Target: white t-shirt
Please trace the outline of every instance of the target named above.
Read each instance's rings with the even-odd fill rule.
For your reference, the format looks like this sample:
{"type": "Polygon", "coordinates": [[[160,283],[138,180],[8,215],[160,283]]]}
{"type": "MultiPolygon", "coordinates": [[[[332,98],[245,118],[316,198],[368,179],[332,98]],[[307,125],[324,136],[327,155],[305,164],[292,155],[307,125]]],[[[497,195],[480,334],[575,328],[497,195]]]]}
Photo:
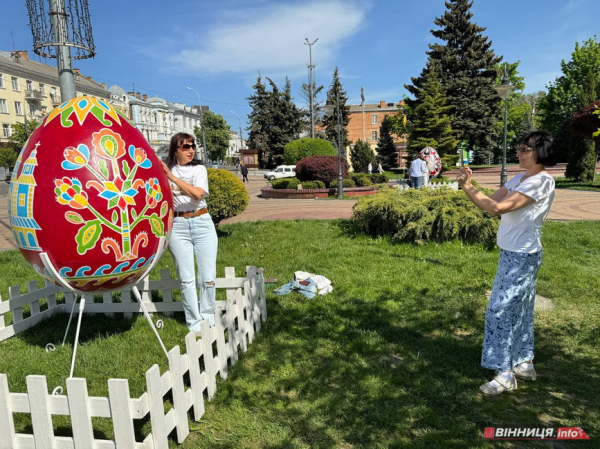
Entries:
{"type": "Polygon", "coordinates": [[[514,211],[501,215],[501,221],[497,236],[497,243],[500,248],[508,251],[524,253],[535,253],[542,249],[541,242],[542,226],[548,214],[555,195],[555,185],[554,178],[544,171],[528,178],[521,182],[525,172],[514,177],[505,184],[509,192],[517,191],[535,200],[532,204],[514,211]]]}
{"type": "Polygon", "coordinates": [[[174,183],[170,183],[173,199],[174,211],[181,212],[193,211],[207,207],[205,199],[209,194],[207,171],[205,167],[201,165],[188,165],[182,166],[176,165],[171,168],[171,172],[179,179],[192,186],[202,188],[205,192],[202,198],[198,200],[193,199],[179,189],[174,183]]]}

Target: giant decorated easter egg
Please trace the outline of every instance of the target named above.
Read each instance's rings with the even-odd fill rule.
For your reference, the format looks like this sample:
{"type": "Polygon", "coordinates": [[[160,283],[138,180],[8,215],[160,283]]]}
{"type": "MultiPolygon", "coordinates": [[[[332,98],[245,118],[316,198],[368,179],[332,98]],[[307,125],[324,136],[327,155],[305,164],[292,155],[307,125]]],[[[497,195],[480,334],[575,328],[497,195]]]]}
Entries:
{"type": "Polygon", "coordinates": [[[434,177],[440,174],[441,168],[441,161],[439,155],[436,150],[432,147],[429,146],[424,148],[420,152],[423,156],[428,168],[429,177],[434,177]]]}
{"type": "Polygon", "coordinates": [[[66,287],[82,292],[108,291],[118,289],[134,283],[146,274],[165,249],[173,222],[172,199],[167,178],[154,152],[141,133],[109,104],[101,100],[85,96],[67,101],[52,111],[32,134],[18,157],[11,180],[8,205],[10,224],[17,244],[24,257],[40,275],[66,287]]]}

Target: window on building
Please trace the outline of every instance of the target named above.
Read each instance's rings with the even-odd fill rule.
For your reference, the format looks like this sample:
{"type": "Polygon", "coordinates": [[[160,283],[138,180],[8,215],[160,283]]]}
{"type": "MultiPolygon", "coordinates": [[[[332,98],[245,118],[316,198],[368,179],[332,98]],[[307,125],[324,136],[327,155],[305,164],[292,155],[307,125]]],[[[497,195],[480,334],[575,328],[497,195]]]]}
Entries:
{"type": "Polygon", "coordinates": [[[33,86],[32,81],[28,80],[26,80],[26,90],[29,94],[30,93],[33,91],[33,86]]]}
{"type": "Polygon", "coordinates": [[[45,94],[45,85],[41,83],[39,85],[39,89],[41,94],[45,94]]]}
{"type": "Polygon", "coordinates": [[[5,99],[0,99],[0,113],[8,113],[7,103],[5,99]]]}
{"type": "Polygon", "coordinates": [[[15,107],[15,111],[17,115],[23,115],[23,111],[22,104],[21,102],[15,101],[14,103],[15,107]]]}
{"type": "Polygon", "coordinates": [[[377,131],[372,131],[372,134],[371,139],[374,141],[378,140],[377,139],[377,131]]]}
{"type": "Polygon", "coordinates": [[[12,85],[12,86],[13,91],[19,91],[19,88],[18,81],[17,77],[11,77],[12,85]]]}
{"type": "Polygon", "coordinates": [[[11,133],[10,126],[9,124],[2,124],[3,137],[7,138],[10,137],[11,133]]]}
{"type": "Polygon", "coordinates": [[[370,122],[374,125],[378,124],[377,123],[377,114],[372,114],[372,122],[370,122]]]}
{"type": "Polygon", "coordinates": [[[32,116],[34,115],[35,111],[35,106],[31,104],[29,104],[29,115],[32,116]]]}
{"type": "Polygon", "coordinates": [[[3,76],[4,75],[0,74],[0,88],[4,88],[3,76]]]}

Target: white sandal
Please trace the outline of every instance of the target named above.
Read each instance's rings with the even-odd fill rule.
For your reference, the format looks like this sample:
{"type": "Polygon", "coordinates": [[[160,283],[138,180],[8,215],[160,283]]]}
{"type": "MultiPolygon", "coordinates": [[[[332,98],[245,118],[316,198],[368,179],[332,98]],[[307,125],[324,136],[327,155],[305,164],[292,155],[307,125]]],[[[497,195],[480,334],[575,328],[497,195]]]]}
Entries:
{"type": "Polygon", "coordinates": [[[485,394],[490,395],[498,395],[506,391],[511,391],[517,389],[517,381],[514,376],[510,379],[506,379],[498,375],[493,379],[493,380],[489,382],[480,386],[480,390],[485,394]],[[496,381],[499,385],[498,386],[492,385],[492,381],[496,381]]]}

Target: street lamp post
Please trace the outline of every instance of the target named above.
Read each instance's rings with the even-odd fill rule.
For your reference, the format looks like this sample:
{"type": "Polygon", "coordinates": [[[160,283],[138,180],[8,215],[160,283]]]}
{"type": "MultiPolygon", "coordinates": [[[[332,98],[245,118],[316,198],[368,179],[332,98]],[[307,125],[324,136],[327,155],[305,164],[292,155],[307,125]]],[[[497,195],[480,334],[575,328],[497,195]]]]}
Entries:
{"type": "Polygon", "coordinates": [[[306,37],[305,39],[305,45],[309,45],[309,67],[308,65],[309,71],[309,100],[310,106],[311,136],[314,140],[314,107],[313,88],[314,84],[313,77],[313,70],[315,66],[312,63],[312,47],[318,40],[318,38],[311,43],[306,37]]]}
{"type": "Polygon", "coordinates": [[[204,125],[203,120],[203,110],[201,102],[202,102],[199,93],[194,89],[190,87],[187,87],[187,89],[194,91],[198,97],[198,98],[200,105],[200,117],[201,133],[202,137],[203,153],[203,163],[207,165],[208,157],[208,150],[206,146],[205,133],[204,125]]]}
{"type": "Polygon", "coordinates": [[[239,124],[240,140],[240,148],[239,150],[240,158],[242,157],[242,153],[241,152],[243,145],[243,136],[242,132],[241,121],[240,116],[235,112],[233,111],[229,111],[232,113],[236,115],[238,119],[239,124]]]}
{"type": "Polygon", "coordinates": [[[507,125],[508,103],[508,98],[511,92],[514,88],[514,86],[510,85],[508,74],[508,64],[505,62],[503,75],[501,85],[496,87],[495,89],[500,97],[504,100],[505,104],[504,119],[503,144],[503,151],[502,166],[500,180],[500,186],[503,187],[507,180],[507,125]]]}
{"type": "Polygon", "coordinates": [[[340,96],[336,95],[336,103],[338,135],[338,185],[337,198],[339,199],[343,198],[343,187],[342,164],[342,150],[343,146],[342,141],[342,120],[339,105],[339,97],[340,96]]]}

